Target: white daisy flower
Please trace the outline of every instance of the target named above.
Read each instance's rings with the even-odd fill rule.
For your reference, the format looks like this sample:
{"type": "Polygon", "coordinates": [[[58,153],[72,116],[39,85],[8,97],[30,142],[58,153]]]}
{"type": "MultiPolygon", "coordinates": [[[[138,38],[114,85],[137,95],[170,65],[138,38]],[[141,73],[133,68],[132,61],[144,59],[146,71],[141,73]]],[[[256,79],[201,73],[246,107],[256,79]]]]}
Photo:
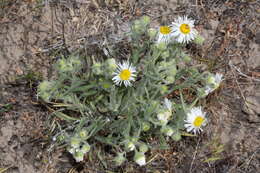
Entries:
{"type": "Polygon", "coordinates": [[[176,41],[180,43],[187,43],[195,39],[197,32],[195,28],[194,27],[194,20],[188,19],[187,16],[182,16],[184,17],[178,17],[172,24],[172,34],[175,38],[176,36],[176,41]]]}
{"type": "Polygon", "coordinates": [[[136,75],[134,74],[136,71],[135,67],[134,67],[128,62],[124,61],[126,62],[121,63],[123,64],[119,63],[117,65],[117,71],[113,73],[114,77],[112,79],[116,85],[120,85],[120,87],[123,82],[126,87],[128,86],[132,86],[131,81],[134,81],[136,75]]]}
{"type": "Polygon", "coordinates": [[[157,39],[157,43],[162,43],[160,42],[169,43],[171,41],[172,35],[172,27],[170,26],[161,26],[160,25],[158,34],[157,39]]]}
{"type": "Polygon", "coordinates": [[[206,117],[205,119],[206,113],[202,111],[201,107],[194,107],[196,108],[192,108],[188,114],[187,112],[187,119],[185,120],[186,124],[184,125],[187,130],[187,132],[189,132],[193,131],[194,135],[195,134],[198,132],[203,131],[201,127],[206,125],[206,117]]]}

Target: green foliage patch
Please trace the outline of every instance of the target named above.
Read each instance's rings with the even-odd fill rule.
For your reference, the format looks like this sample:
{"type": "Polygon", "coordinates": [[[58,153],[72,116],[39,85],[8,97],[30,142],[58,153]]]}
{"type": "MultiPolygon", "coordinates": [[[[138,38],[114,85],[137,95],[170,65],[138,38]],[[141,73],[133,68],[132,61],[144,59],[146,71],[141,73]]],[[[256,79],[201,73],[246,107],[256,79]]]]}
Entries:
{"type": "MultiPolygon", "coordinates": [[[[199,99],[202,99],[218,87],[222,76],[218,78],[207,71],[203,71],[199,66],[193,63],[191,57],[183,50],[184,44],[172,39],[167,40],[160,38],[160,30],[164,33],[168,33],[167,27],[160,28],[159,31],[150,27],[150,19],[146,16],[133,22],[131,33],[127,33],[130,41],[129,52],[123,59],[116,59],[109,57],[99,57],[100,61],[94,60],[89,57],[84,57],[77,55],[72,55],[66,58],[61,58],[55,65],[57,76],[55,80],[43,81],[38,88],[38,96],[47,102],[52,104],[54,110],[53,114],[65,121],[65,126],[60,126],[59,131],[54,137],[57,143],[66,145],[67,151],[71,153],[76,161],[82,161],[86,152],[92,152],[96,145],[102,144],[111,146],[111,151],[114,155],[115,164],[120,165],[127,159],[126,153],[131,152],[135,153],[133,158],[138,165],[145,165],[146,161],[145,153],[149,150],[167,147],[167,140],[179,141],[182,137],[182,133],[186,128],[188,132],[198,133],[206,122],[205,114],[200,107],[195,107],[199,99]],[[153,144],[148,141],[152,138],[158,142],[153,144]]],[[[198,44],[202,43],[203,39],[197,34],[193,41],[198,44]]],[[[186,27],[184,31],[187,32],[191,29],[186,27]]]]}

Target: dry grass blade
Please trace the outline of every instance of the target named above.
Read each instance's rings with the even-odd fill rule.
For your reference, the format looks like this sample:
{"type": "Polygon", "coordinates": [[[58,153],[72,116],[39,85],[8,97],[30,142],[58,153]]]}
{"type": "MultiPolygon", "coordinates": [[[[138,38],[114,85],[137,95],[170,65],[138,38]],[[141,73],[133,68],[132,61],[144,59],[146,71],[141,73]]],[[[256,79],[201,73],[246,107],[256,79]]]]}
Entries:
{"type": "Polygon", "coordinates": [[[10,166],[5,168],[0,168],[0,173],[3,173],[12,167],[14,166],[10,166]]]}

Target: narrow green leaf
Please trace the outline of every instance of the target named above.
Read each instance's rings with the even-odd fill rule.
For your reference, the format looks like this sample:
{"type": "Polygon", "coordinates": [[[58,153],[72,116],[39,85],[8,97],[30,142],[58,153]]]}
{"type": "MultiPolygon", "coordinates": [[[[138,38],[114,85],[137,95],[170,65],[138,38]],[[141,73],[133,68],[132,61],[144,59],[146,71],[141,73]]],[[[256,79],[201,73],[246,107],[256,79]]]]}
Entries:
{"type": "Polygon", "coordinates": [[[72,121],[81,120],[78,118],[72,117],[65,114],[61,112],[55,112],[52,114],[54,114],[58,117],[64,120],[68,121],[72,121]]]}
{"type": "Polygon", "coordinates": [[[219,157],[213,157],[209,158],[203,161],[204,162],[211,162],[216,161],[222,159],[219,157]]]}

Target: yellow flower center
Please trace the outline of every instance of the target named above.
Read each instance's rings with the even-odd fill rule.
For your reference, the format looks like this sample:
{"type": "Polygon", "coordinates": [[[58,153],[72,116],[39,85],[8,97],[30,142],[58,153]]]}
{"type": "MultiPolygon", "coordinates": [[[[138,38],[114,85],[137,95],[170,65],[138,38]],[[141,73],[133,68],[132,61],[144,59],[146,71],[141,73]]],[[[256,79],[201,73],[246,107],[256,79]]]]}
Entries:
{"type": "Polygon", "coordinates": [[[198,115],[193,123],[195,127],[200,127],[204,121],[204,118],[200,116],[199,117],[198,115]]]}
{"type": "Polygon", "coordinates": [[[127,69],[121,71],[120,75],[119,75],[121,80],[129,80],[130,76],[131,76],[131,72],[127,69]]]}
{"type": "Polygon", "coordinates": [[[167,26],[161,26],[160,29],[160,33],[164,35],[166,35],[170,33],[171,32],[171,28],[167,26]]]}
{"type": "Polygon", "coordinates": [[[187,24],[181,24],[180,29],[183,34],[189,34],[190,32],[190,26],[187,24]]]}

